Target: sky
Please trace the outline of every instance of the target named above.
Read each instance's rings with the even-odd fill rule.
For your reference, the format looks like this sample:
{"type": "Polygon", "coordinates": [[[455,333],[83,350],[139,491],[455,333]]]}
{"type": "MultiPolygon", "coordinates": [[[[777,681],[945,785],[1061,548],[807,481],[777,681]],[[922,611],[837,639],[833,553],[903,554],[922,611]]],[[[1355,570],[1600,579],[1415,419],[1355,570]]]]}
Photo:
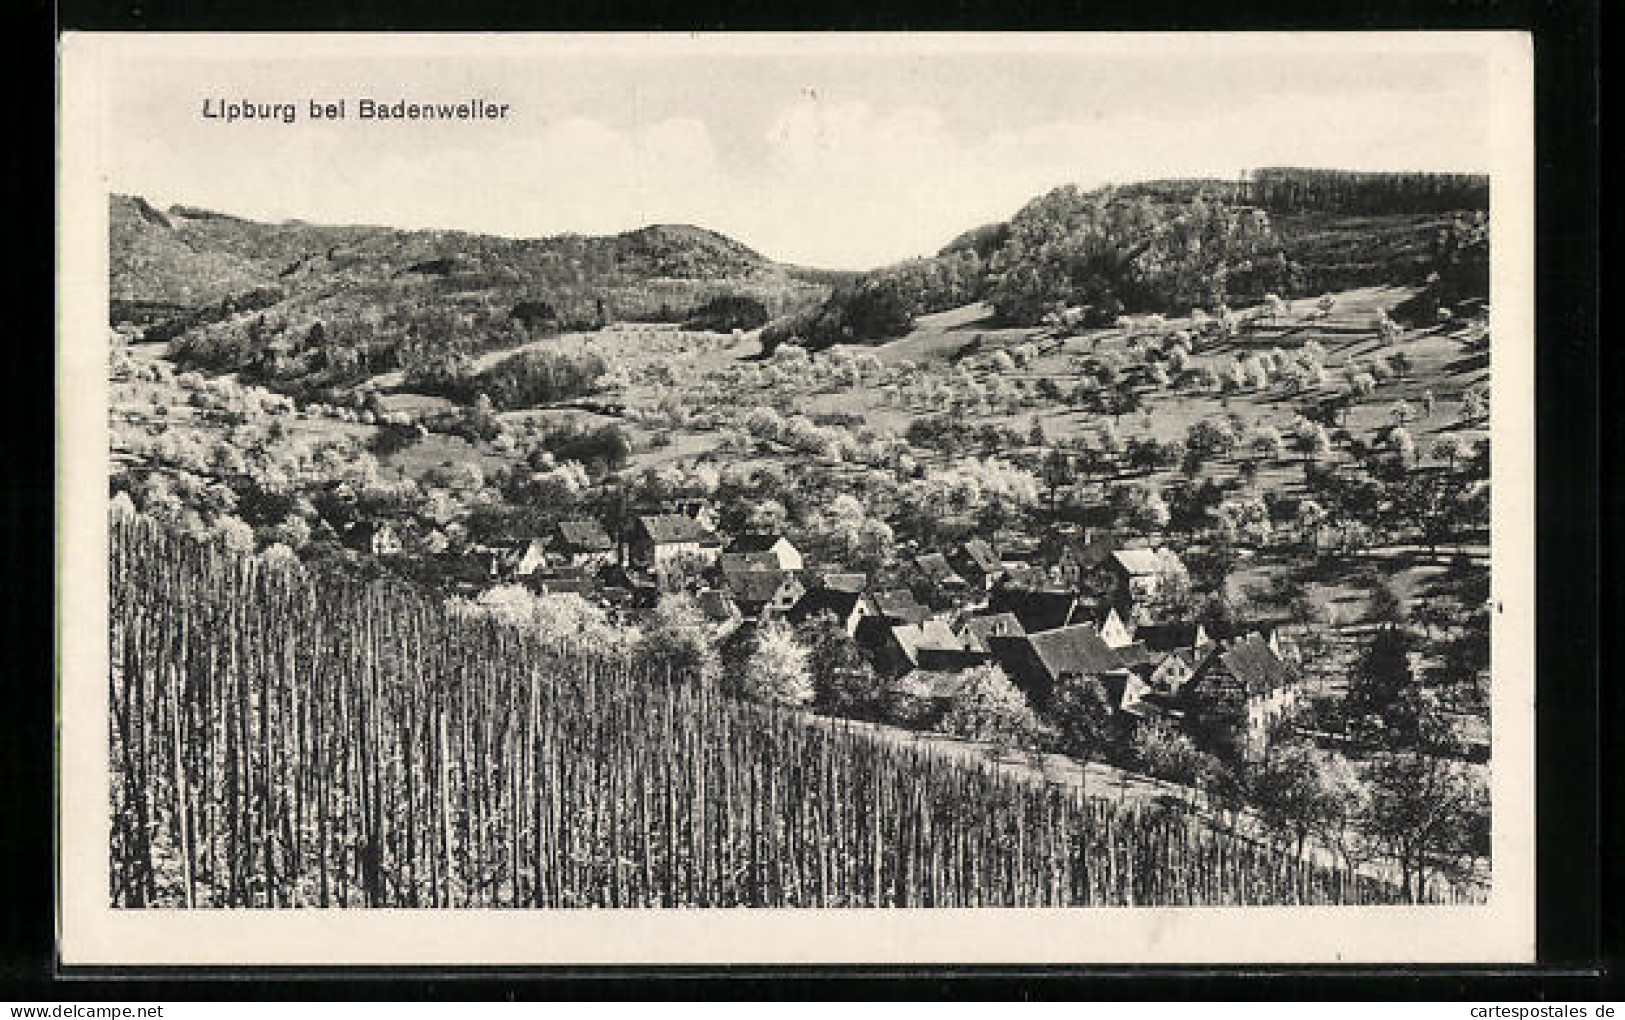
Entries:
{"type": "Polygon", "coordinates": [[[263,219],[450,229],[515,236],[617,232],[652,223],[692,223],[721,231],[782,262],[858,270],[932,252],[965,229],[1008,217],[1030,198],[1061,184],[1095,185],[1170,176],[1235,176],[1249,168],[1277,165],[1484,172],[1490,160],[1485,57],[1458,36],[1371,39],[1363,36],[732,37],[670,36],[342,39],[152,37],[128,39],[103,59],[98,106],[104,172],[109,190],[263,219]],[[359,97],[439,102],[475,97],[510,104],[508,118],[476,122],[376,123],[353,118],[359,97]],[[200,116],[204,100],[297,103],[297,122],[223,123],[200,116]],[[308,120],[309,101],[349,98],[352,119],[337,123],[308,120]]]}

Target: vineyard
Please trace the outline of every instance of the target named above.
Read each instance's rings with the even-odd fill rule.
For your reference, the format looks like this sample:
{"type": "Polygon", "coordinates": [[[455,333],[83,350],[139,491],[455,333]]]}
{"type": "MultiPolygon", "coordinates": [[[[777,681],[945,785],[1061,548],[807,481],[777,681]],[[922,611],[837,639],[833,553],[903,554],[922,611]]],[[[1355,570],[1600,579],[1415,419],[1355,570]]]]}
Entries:
{"type": "Polygon", "coordinates": [[[977,763],[948,759],[789,713],[736,702],[647,669],[556,646],[512,624],[458,613],[408,586],[313,580],[302,571],[169,532],[137,515],[112,519],[110,725],[112,821],[110,895],[115,906],[262,907],[335,906],[420,907],[885,907],[1343,904],[1396,902],[1399,890],[1371,879],[1318,866],[1220,832],[1172,811],[1124,808],[977,763]]]}

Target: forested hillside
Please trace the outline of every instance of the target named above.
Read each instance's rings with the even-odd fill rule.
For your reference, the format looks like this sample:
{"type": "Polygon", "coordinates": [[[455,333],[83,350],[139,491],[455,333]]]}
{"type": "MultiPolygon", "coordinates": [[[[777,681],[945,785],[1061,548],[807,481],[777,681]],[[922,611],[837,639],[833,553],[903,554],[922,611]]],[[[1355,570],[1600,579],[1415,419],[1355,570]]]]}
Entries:
{"type": "Polygon", "coordinates": [[[681,321],[734,301],[776,316],[820,300],[829,289],[815,277],[775,264],[740,243],[700,227],[658,225],[603,238],[574,235],[519,240],[446,231],[405,231],[379,227],[315,226],[297,222],[267,224],[179,206],[161,212],[139,197],[114,196],[111,208],[111,308],[113,325],[126,325],[147,339],[174,340],[181,360],[209,370],[243,370],[286,388],[332,386],[381,372],[427,370],[427,363],[511,346],[566,330],[595,328],[613,320],[681,321]]]}
{"type": "MultiPolygon", "coordinates": [[[[987,224],[962,233],[932,257],[884,267],[838,284],[824,306],[775,323],[765,336],[769,344],[796,339],[816,348],[834,343],[882,340],[906,334],[917,317],[975,300],[988,301],[1004,325],[1032,325],[1059,309],[1079,306],[1091,324],[1106,324],[1123,312],[1183,313],[1193,307],[1256,303],[1272,292],[1289,298],[1384,283],[1425,284],[1441,263],[1460,263],[1463,249],[1487,250],[1480,218],[1488,209],[1488,178],[1467,174],[1383,173],[1276,168],[1257,171],[1244,180],[1168,179],[1086,191],[1068,185],[1034,198],[1007,222],[987,224]]],[[[1468,280],[1452,291],[1456,298],[1483,296],[1483,288],[1468,280]]]]}

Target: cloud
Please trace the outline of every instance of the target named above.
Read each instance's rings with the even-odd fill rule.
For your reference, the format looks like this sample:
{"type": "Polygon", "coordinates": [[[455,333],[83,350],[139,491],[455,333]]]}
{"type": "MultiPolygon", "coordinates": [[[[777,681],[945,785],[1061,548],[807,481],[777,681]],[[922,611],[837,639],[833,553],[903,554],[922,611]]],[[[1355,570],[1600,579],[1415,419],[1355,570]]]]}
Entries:
{"type": "Polygon", "coordinates": [[[1134,74],[1098,70],[1097,78],[1057,76],[1037,94],[1024,78],[999,74],[940,76],[906,94],[832,75],[826,84],[774,89],[773,95],[664,101],[660,116],[640,122],[635,95],[608,83],[587,100],[551,107],[514,86],[515,106],[532,114],[501,125],[317,123],[223,127],[196,118],[193,87],[185,76],[163,97],[131,88],[105,129],[117,189],[264,218],[460,229],[516,236],[615,232],[654,222],[690,222],[726,232],[773,258],[815,266],[864,268],[932,252],[964,229],[1009,216],[1034,195],[1067,182],[1089,186],[1161,176],[1230,175],[1267,165],[1481,170],[1487,117],[1471,76],[1452,73],[1439,87],[1417,88],[1411,79],[1380,78],[1366,87],[1341,76],[1335,88],[1294,87],[1312,76],[1296,73],[1268,87],[1228,84],[1224,75],[1153,86],[1134,74]]]}

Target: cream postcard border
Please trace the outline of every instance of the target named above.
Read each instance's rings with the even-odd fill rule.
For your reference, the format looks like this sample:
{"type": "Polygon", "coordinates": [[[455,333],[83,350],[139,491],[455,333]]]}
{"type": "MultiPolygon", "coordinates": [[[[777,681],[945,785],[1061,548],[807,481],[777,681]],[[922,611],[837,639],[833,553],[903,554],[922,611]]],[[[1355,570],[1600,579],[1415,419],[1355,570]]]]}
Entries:
{"type": "Polygon", "coordinates": [[[1532,962],[1534,955],[1534,180],[1533,44],[1525,32],[1455,33],[1192,34],[308,35],[64,34],[59,48],[57,434],[58,937],[64,965],[397,964],[1044,964],[1532,962]],[[107,757],[108,193],[100,137],[106,90],[122,86],[115,73],[122,56],[275,58],[280,53],[417,56],[453,59],[595,51],[640,54],[1032,51],[1069,53],[1219,51],[1267,53],[1285,44],[1297,52],[1448,51],[1483,55],[1488,71],[1483,91],[1492,128],[1492,579],[1493,887],[1489,904],[1477,907],[786,910],[114,910],[108,904],[109,807],[107,757]]]}

